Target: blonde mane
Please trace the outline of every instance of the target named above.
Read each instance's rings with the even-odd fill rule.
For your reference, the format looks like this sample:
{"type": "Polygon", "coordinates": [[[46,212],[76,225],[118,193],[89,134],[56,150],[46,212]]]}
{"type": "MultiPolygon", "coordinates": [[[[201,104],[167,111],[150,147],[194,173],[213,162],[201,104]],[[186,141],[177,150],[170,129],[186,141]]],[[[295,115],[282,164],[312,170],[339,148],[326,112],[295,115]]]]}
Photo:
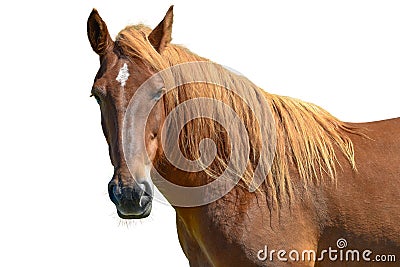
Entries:
{"type": "MultiPolygon", "coordinates": [[[[343,154],[351,166],[355,171],[354,148],[348,133],[358,133],[353,127],[339,120],[318,106],[292,98],[268,93],[255,86],[250,86],[246,78],[230,73],[231,77],[235,76],[228,86],[245,87],[241,89],[257,107],[256,112],[261,112],[267,108],[261,105],[260,96],[265,98],[272,113],[276,130],[276,147],[274,160],[265,181],[271,195],[272,199],[281,203],[292,197],[294,193],[294,189],[291,174],[295,170],[306,188],[310,184],[317,184],[326,179],[335,182],[336,170],[336,164],[340,165],[337,156],[338,151],[343,154]]],[[[191,84],[182,86],[164,96],[164,104],[167,115],[179,104],[187,100],[202,97],[207,97],[217,99],[229,104],[245,124],[250,144],[250,152],[249,161],[245,173],[240,177],[246,185],[250,185],[254,172],[254,168],[257,164],[260,153],[260,145],[269,140],[260,140],[259,127],[254,116],[248,106],[236,95],[213,84],[191,84]]],[[[182,63],[207,60],[181,46],[171,44],[160,54],[152,47],[147,38],[151,30],[143,25],[127,26],[116,36],[116,43],[124,55],[130,58],[139,58],[152,69],[157,72],[182,63]]],[[[188,123],[182,130],[180,137],[180,148],[185,156],[191,159],[199,159],[199,142],[205,138],[210,138],[215,142],[218,149],[217,156],[213,163],[206,171],[208,175],[215,178],[226,169],[230,151],[226,148],[227,136],[220,124],[206,118],[199,118],[188,123]]],[[[221,73],[206,74],[208,75],[221,75],[221,73]]],[[[239,137],[244,133],[235,133],[239,137]]],[[[222,109],[215,112],[224,112],[222,109]]]]}

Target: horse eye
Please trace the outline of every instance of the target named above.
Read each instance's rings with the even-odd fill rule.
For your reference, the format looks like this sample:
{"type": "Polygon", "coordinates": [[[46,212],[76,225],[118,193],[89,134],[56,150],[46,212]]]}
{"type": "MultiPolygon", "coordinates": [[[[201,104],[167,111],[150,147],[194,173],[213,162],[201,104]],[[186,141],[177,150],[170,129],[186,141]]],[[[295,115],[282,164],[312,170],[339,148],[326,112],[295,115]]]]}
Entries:
{"type": "Polygon", "coordinates": [[[153,95],[153,99],[157,101],[162,97],[163,93],[164,93],[163,88],[158,91],[153,95]]]}
{"type": "Polygon", "coordinates": [[[93,95],[99,105],[100,105],[101,101],[100,97],[97,95],[93,95]]]}
{"type": "Polygon", "coordinates": [[[151,133],[150,136],[151,141],[152,140],[156,139],[157,135],[157,133],[151,133]]]}

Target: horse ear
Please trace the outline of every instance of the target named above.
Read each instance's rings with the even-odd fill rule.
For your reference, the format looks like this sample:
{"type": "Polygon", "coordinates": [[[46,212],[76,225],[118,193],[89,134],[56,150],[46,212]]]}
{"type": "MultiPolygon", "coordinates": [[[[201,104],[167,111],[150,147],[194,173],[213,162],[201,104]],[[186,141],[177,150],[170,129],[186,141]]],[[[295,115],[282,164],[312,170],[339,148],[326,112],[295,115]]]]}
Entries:
{"type": "Polygon", "coordinates": [[[111,46],[113,42],[109,34],[106,24],[102,19],[96,9],[93,9],[88,19],[87,24],[87,33],[89,41],[93,50],[100,56],[104,55],[109,47],[111,46]]]}
{"type": "Polygon", "coordinates": [[[155,49],[160,53],[164,50],[166,46],[170,43],[172,39],[171,36],[172,32],[173,16],[173,4],[168,10],[164,18],[150,34],[149,33],[148,39],[155,49]]]}

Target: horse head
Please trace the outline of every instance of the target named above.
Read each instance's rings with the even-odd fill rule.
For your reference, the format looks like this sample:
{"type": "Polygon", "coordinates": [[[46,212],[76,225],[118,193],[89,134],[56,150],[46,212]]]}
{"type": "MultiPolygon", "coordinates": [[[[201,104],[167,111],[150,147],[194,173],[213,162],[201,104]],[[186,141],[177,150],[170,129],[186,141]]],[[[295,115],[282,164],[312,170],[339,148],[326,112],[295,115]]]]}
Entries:
{"type": "MultiPolygon", "coordinates": [[[[140,94],[135,96],[137,101],[141,103],[141,107],[135,111],[133,121],[136,127],[131,127],[130,132],[131,141],[128,158],[124,152],[123,143],[123,125],[129,103],[141,85],[157,71],[146,65],[139,57],[128,57],[122,53],[117,40],[113,41],[110,36],[106,24],[95,9],[90,14],[87,24],[87,31],[90,44],[93,49],[98,55],[100,59],[100,66],[92,87],[92,94],[100,106],[102,128],[109,147],[109,153],[114,170],[113,176],[108,186],[108,191],[110,198],[115,205],[119,216],[125,219],[137,219],[147,217],[151,211],[154,186],[150,177],[151,166],[158,159],[160,143],[160,130],[164,115],[163,102],[160,96],[163,88],[162,81],[153,81],[147,84],[146,89],[140,94]],[[145,117],[142,110],[146,110],[146,104],[152,111],[145,117]]],[[[171,39],[172,11],[172,6],[162,21],[146,38],[157,52],[161,53],[171,39]]]]}

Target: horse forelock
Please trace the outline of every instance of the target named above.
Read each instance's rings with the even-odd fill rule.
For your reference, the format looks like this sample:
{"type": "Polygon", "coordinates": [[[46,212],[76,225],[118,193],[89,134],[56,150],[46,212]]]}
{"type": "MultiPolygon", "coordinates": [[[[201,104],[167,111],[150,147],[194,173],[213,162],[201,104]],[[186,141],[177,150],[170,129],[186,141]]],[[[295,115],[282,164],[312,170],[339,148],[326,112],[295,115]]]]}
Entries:
{"type": "MultiPolygon", "coordinates": [[[[249,137],[250,153],[246,170],[240,177],[245,184],[249,185],[254,175],[254,171],[258,156],[262,153],[269,153],[259,149],[266,140],[260,140],[259,127],[252,112],[260,112],[264,107],[260,103],[260,95],[265,98],[273,117],[276,131],[276,141],[275,154],[270,171],[265,178],[265,186],[270,187],[273,199],[279,203],[288,201],[294,195],[291,166],[295,166],[299,178],[303,182],[305,187],[324,180],[335,181],[338,151],[343,154],[352,168],[356,170],[353,144],[348,134],[353,133],[359,134],[358,130],[336,118],[319,106],[296,99],[268,93],[250,83],[245,78],[229,72],[230,86],[243,87],[239,89],[248,97],[247,101],[253,101],[258,108],[250,112],[247,104],[235,94],[228,90],[223,90],[220,85],[202,83],[182,85],[164,96],[165,113],[168,114],[176,107],[187,100],[205,97],[219,100],[231,106],[244,123],[249,137]]],[[[206,60],[198,56],[182,46],[171,44],[160,54],[153,48],[147,38],[151,30],[145,26],[141,24],[127,27],[118,34],[116,42],[124,55],[131,58],[135,57],[141,59],[156,72],[181,63],[206,60]]],[[[226,136],[218,123],[208,118],[198,118],[185,125],[180,135],[181,149],[183,154],[189,158],[194,159],[201,157],[199,150],[199,144],[202,139],[207,138],[213,139],[219,151],[211,167],[204,169],[211,178],[216,178],[226,169],[230,151],[227,144],[226,136]]],[[[221,73],[207,73],[207,69],[202,69],[203,72],[214,77],[226,73],[221,66],[221,73]]],[[[235,133],[235,138],[242,138],[244,133],[235,133]]],[[[225,110],[215,110],[223,114],[225,110]]]]}

